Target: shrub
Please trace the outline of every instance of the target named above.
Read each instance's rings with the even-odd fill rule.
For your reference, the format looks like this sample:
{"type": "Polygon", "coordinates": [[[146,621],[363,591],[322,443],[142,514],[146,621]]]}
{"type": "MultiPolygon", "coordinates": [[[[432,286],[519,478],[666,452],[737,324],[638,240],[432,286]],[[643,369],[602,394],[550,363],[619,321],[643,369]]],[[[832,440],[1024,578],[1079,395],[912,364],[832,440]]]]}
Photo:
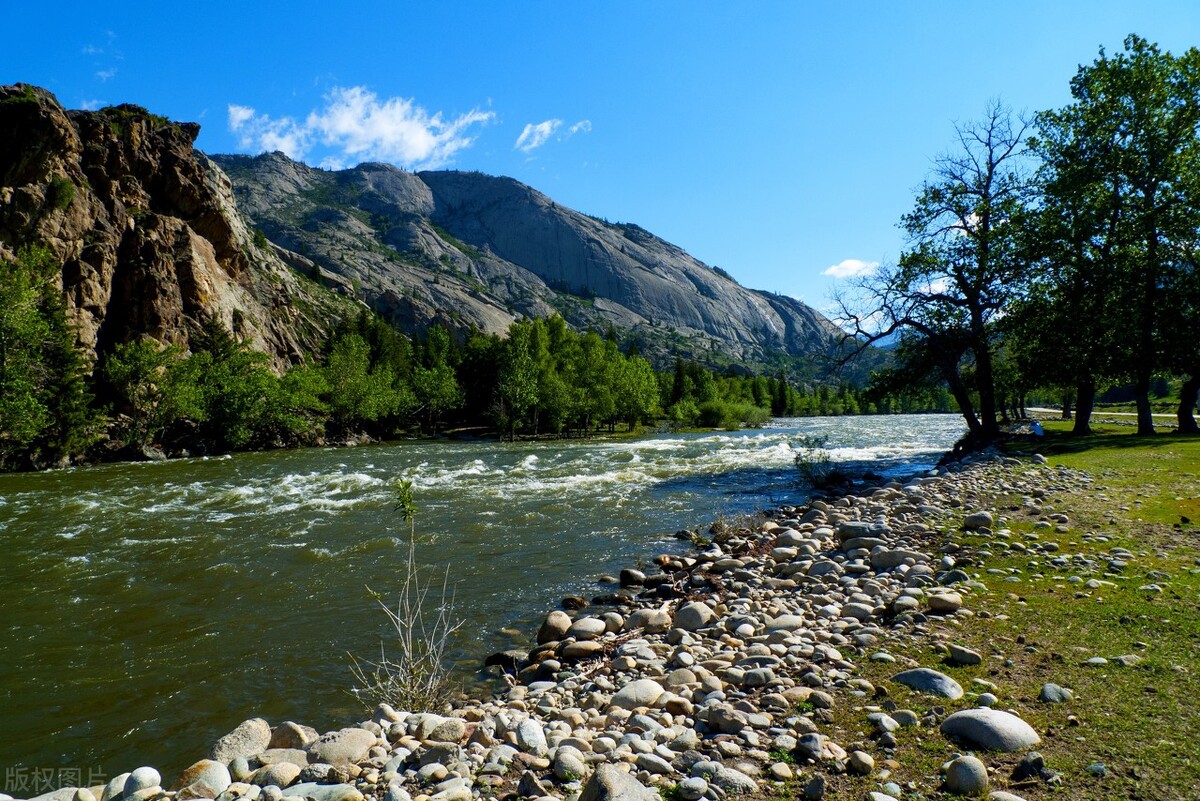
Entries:
{"type": "Polygon", "coordinates": [[[452,679],[448,656],[451,639],[464,623],[455,616],[453,594],[449,591],[448,568],[442,579],[437,606],[431,610],[432,592],[436,585],[417,568],[414,519],[416,510],[411,481],[401,480],[396,485],[397,495],[395,509],[410,526],[406,561],[401,570],[403,577],[398,598],[393,607],[384,601],[380,594],[368,590],[381,606],[395,635],[393,650],[389,653],[386,644],[381,641],[379,661],[360,660],[351,654],[352,673],[358,686],[351,692],[370,710],[385,702],[398,709],[413,712],[440,711],[451,699],[456,689],[452,679]]]}
{"type": "Polygon", "coordinates": [[[842,470],[834,466],[829,452],[826,448],[828,440],[825,436],[806,435],[793,445],[795,451],[794,464],[807,484],[815,488],[825,487],[844,482],[848,475],[842,470]]]}
{"type": "Polygon", "coordinates": [[[49,202],[53,209],[61,211],[66,209],[74,198],[76,189],[73,183],[67,178],[63,176],[56,176],[51,179],[47,196],[49,202]]]}

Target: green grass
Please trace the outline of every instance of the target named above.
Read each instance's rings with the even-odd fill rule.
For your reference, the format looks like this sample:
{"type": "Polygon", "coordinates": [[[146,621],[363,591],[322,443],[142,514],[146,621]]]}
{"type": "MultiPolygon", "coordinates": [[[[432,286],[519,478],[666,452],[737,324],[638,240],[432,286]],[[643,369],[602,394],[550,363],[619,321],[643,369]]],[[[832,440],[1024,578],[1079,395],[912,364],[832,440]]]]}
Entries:
{"type": "MultiPolygon", "coordinates": [[[[978,678],[995,684],[999,708],[1015,710],[1041,734],[1040,750],[1048,767],[1063,774],[1059,789],[1040,781],[1014,786],[1007,780],[1021,755],[979,754],[995,770],[991,789],[1008,789],[1026,799],[1179,799],[1200,797],[1200,535],[1200,438],[1174,435],[1135,437],[1122,427],[1103,427],[1092,437],[1070,438],[1066,424],[1051,423],[1039,449],[1052,463],[1088,472],[1096,481],[1084,491],[1048,492],[1043,513],[1063,512],[1071,518],[1065,531],[1036,526],[1039,518],[1022,509],[1022,497],[1000,496],[992,502],[1010,536],[987,539],[951,528],[951,537],[975,563],[966,569],[986,588],[973,591],[966,602],[974,617],[931,618],[929,636],[891,638],[879,644],[899,660],[896,664],[870,662],[871,647],[856,658],[858,676],[869,680],[899,706],[921,714],[940,704],[947,713],[974,706],[981,688],[971,682],[978,678]],[[940,702],[913,693],[890,680],[909,660],[951,674],[968,693],[958,702],[940,702]],[[952,642],[975,649],[984,657],[982,665],[956,668],[945,663],[944,645],[952,642]],[[1074,690],[1075,700],[1054,706],[1037,700],[1042,684],[1051,681],[1074,690]],[[1135,555],[1121,573],[1107,573],[1110,550],[1123,547],[1135,555]],[[1085,768],[1100,761],[1108,768],[1105,778],[1090,775],[1085,768]],[[1129,667],[1111,661],[1121,655],[1136,655],[1141,660],[1129,667]],[[1111,660],[1103,667],[1084,664],[1093,655],[1111,660]],[[1076,557],[1064,568],[1050,564],[1058,556],[1076,557]],[[1042,552],[1039,545],[1053,541],[1059,550],[1042,552]],[[1105,582],[1093,590],[1082,583],[1094,578],[1105,582]],[[1139,588],[1152,583],[1162,588],[1159,594],[1139,588]],[[1090,571],[1079,559],[1095,561],[1090,571]]],[[[879,776],[883,754],[873,746],[865,707],[885,700],[840,695],[830,735],[848,750],[862,746],[877,757],[877,772],[873,777],[829,776],[829,799],[858,799],[890,780],[927,799],[940,797],[940,766],[958,751],[935,728],[900,729],[895,760],[886,779],[879,776]]],[[[811,771],[803,767],[801,777],[778,794],[797,798],[811,771]]]]}

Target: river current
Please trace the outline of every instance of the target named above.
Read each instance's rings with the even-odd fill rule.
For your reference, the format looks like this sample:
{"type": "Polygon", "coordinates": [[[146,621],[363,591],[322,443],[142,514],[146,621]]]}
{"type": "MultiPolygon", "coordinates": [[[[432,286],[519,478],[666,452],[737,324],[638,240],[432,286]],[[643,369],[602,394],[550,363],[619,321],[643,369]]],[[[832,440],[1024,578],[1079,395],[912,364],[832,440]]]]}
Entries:
{"type": "Polygon", "coordinates": [[[351,694],[350,655],[376,656],[387,623],[367,587],[387,598],[399,585],[408,528],[394,511],[396,479],[414,482],[418,560],[435,571],[449,570],[456,615],[466,622],[458,643],[467,681],[486,653],[528,643],[537,621],[566,594],[597,595],[597,577],[683,546],[670,535],[682,528],[704,528],[717,517],[804,501],[804,490],[793,464],[793,444],[803,435],[826,435],[832,459],[893,476],[928,469],[964,430],[960,416],[936,415],[775,420],[765,429],[725,433],[663,434],[638,439],[509,443],[486,441],[420,441],[346,449],[309,449],[0,476],[0,788],[22,798],[68,783],[92,783],[146,763],[159,768],[167,781],[247,716],[262,716],[274,724],[290,719],[325,730],[367,717],[351,694]]]}

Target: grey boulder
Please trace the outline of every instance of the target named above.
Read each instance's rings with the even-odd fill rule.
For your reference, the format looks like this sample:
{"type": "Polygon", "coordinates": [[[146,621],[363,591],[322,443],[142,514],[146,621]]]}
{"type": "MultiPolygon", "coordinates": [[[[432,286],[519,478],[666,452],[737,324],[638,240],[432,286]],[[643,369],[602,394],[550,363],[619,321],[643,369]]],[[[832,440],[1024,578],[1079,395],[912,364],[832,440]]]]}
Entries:
{"type": "Polygon", "coordinates": [[[978,708],[957,712],[947,717],[943,722],[941,728],[943,735],[968,747],[991,751],[1013,752],[1027,748],[1040,742],[1040,737],[1028,723],[1011,713],[989,708],[978,708]]]}
{"type": "Polygon", "coordinates": [[[661,801],[659,792],[643,785],[630,775],[609,764],[600,764],[584,787],[577,801],[661,801]]]}
{"type": "Polygon", "coordinates": [[[961,686],[952,678],[938,671],[928,668],[915,668],[893,675],[893,680],[918,692],[939,696],[952,700],[956,700],[962,697],[964,692],[961,686]]]}

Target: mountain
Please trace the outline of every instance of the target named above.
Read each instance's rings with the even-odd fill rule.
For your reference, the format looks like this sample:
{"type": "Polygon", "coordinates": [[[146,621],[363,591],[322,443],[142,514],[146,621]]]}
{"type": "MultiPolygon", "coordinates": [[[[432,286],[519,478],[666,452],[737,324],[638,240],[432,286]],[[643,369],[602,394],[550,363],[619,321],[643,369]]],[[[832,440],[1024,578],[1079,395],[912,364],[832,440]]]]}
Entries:
{"type": "Polygon", "coordinates": [[[331,321],[354,305],[294,273],[261,237],[256,238],[241,218],[227,177],[193,146],[200,127],[193,123],[174,123],[131,104],[90,111],[66,111],[49,92],[29,85],[0,86],[0,258],[12,260],[23,246],[44,245],[61,268],[60,283],[81,349],[93,361],[117,344],[143,335],[185,346],[208,319],[216,319],[282,367],[319,347],[331,321]]]}
{"type": "Polygon", "coordinates": [[[375,162],[340,171],[317,170],[278,154],[207,157],[194,147],[199,125],[173,122],[132,104],[91,111],[66,111],[48,91],[22,84],[0,88],[0,259],[14,259],[23,246],[43,245],[62,270],[57,276],[83,353],[93,362],[117,344],[145,335],[186,347],[207,320],[216,319],[282,368],[319,349],[332,323],[367,304],[409,333],[440,323],[461,333],[474,329],[503,334],[515,319],[561,314],[573,328],[606,331],[612,328],[662,367],[676,354],[718,367],[764,368],[788,364],[792,374],[837,350],[840,333],[831,322],[798,300],[742,287],[728,275],[634,224],[610,223],[570,209],[510,178],[455,171],[411,172],[375,162]]]}
{"type": "Polygon", "coordinates": [[[778,362],[780,354],[802,358],[827,356],[836,349],[841,334],[829,320],[796,299],[745,288],[727,275],[636,225],[606,222],[565,207],[514,179],[473,172],[443,171],[411,173],[386,164],[369,163],[337,172],[313,168],[273,152],[259,156],[222,155],[211,157],[231,179],[239,206],[299,271],[356,295],[403,328],[416,331],[438,322],[459,330],[505,331],[514,319],[560,313],[574,328],[618,329],[660,365],[674,353],[718,366],[731,363],[762,367],[778,362]]]}

